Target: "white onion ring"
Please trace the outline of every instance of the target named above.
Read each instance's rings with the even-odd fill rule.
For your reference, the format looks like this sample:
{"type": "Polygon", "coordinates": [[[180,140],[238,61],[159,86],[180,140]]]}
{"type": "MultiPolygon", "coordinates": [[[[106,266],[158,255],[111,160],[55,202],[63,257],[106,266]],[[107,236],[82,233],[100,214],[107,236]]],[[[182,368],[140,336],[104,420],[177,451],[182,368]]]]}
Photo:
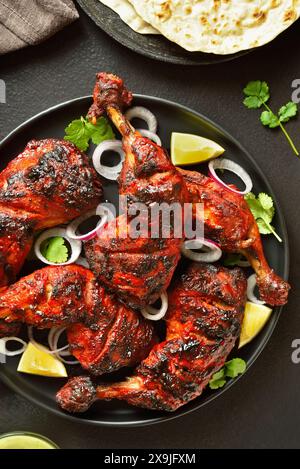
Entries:
{"type": "Polygon", "coordinates": [[[81,363],[77,360],[67,360],[62,357],[63,352],[61,352],[57,354],[57,358],[64,363],[68,365],[75,365],[81,363]]]}
{"type": "Polygon", "coordinates": [[[49,333],[48,338],[48,342],[51,349],[55,352],[55,356],[61,361],[66,364],[70,365],[74,365],[79,363],[79,361],[75,360],[67,360],[62,357],[67,356],[71,356],[71,354],[69,348],[69,344],[61,348],[58,348],[58,342],[61,335],[67,328],[65,327],[59,327],[55,328],[52,328],[49,333]]]}
{"type": "Polygon", "coordinates": [[[76,262],[79,257],[81,253],[82,245],[81,241],[72,239],[66,234],[66,228],[55,228],[48,230],[44,231],[37,239],[34,246],[34,251],[36,256],[44,263],[50,265],[66,265],[71,264],[76,262]],[[57,236],[62,237],[68,241],[71,247],[71,256],[69,260],[63,263],[56,263],[48,261],[42,254],[40,248],[43,241],[50,238],[56,237],[57,236]]]}
{"type": "Polygon", "coordinates": [[[123,163],[125,159],[125,154],[122,146],[122,142],[118,140],[105,140],[97,146],[93,154],[92,158],[94,167],[97,172],[102,176],[109,180],[116,180],[121,171],[123,163]],[[101,163],[101,158],[104,152],[109,150],[116,152],[120,155],[120,162],[116,166],[110,167],[106,166],[101,163]]]}
{"type": "Polygon", "coordinates": [[[160,138],[157,134],[150,131],[146,129],[137,129],[137,130],[142,136],[147,138],[151,140],[155,143],[160,146],[162,146],[162,143],[160,138]]]}
{"type": "Polygon", "coordinates": [[[49,330],[48,337],[48,342],[50,350],[52,350],[54,349],[53,342],[53,338],[57,331],[61,329],[60,327],[53,327],[49,330]]]}
{"type": "Polygon", "coordinates": [[[222,251],[219,246],[219,245],[212,241],[202,238],[197,238],[193,240],[186,240],[181,247],[181,251],[184,256],[193,261],[198,262],[206,262],[206,263],[218,261],[222,255],[222,251]],[[200,249],[204,246],[211,248],[209,252],[196,253],[191,250],[196,249],[200,249]]]}
{"type": "Polygon", "coordinates": [[[130,121],[135,118],[141,119],[147,123],[148,129],[152,133],[156,134],[158,125],[157,120],[154,114],[148,109],[144,107],[140,106],[137,106],[130,109],[126,112],[125,117],[130,121]]]}
{"type": "Polygon", "coordinates": [[[22,354],[25,350],[28,344],[25,341],[18,337],[5,337],[0,339],[0,344],[4,346],[2,347],[0,347],[0,355],[11,356],[16,356],[22,354]],[[15,351],[11,351],[7,350],[6,345],[7,341],[8,343],[10,341],[14,341],[18,342],[22,344],[22,347],[19,349],[15,351]]]}
{"type": "Polygon", "coordinates": [[[247,280],[247,294],[248,300],[255,304],[262,305],[266,304],[264,301],[260,300],[255,296],[254,291],[254,290],[257,284],[256,275],[257,274],[252,274],[247,280]]]}
{"type": "Polygon", "coordinates": [[[53,329],[55,329],[52,336],[52,343],[50,346],[50,340],[48,335],[48,342],[52,351],[57,354],[61,352],[64,355],[70,355],[70,352],[68,351],[69,347],[69,344],[60,348],[59,349],[58,344],[60,337],[62,334],[66,329],[66,327],[60,327],[56,328],[53,329]]]}
{"type": "Polygon", "coordinates": [[[162,302],[160,309],[157,309],[149,305],[144,308],[141,309],[141,313],[145,319],[147,319],[153,321],[157,321],[161,319],[165,316],[168,309],[168,296],[166,292],[161,293],[161,304],[162,302]]]}
{"type": "MultiPolygon", "coordinates": [[[[54,346],[52,348],[51,345],[49,350],[46,349],[45,351],[45,346],[44,346],[36,341],[34,338],[33,333],[33,326],[28,326],[28,336],[30,340],[30,341],[38,350],[46,352],[50,354],[52,354],[56,355],[57,353],[67,349],[70,346],[68,345],[64,346],[59,349],[55,349],[54,346]]],[[[49,343],[49,338],[48,341],[49,343]]]]}
{"type": "Polygon", "coordinates": [[[108,210],[106,207],[99,205],[96,212],[95,210],[92,210],[74,220],[67,226],[66,231],[66,235],[70,238],[75,240],[88,241],[96,237],[99,231],[108,221],[108,210]],[[94,216],[99,216],[101,217],[95,228],[89,232],[85,234],[81,235],[76,235],[76,232],[79,225],[86,220],[94,216]]]}
{"type": "Polygon", "coordinates": [[[253,185],[252,181],[249,175],[241,166],[234,162],[228,159],[223,158],[221,159],[215,159],[210,161],[208,167],[209,165],[209,171],[212,178],[224,187],[232,192],[240,195],[244,195],[252,191],[253,185]],[[216,173],[216,169],[221,169],[230,171],[239,176],[246,186],[244,191],[239,191],[231,187],[222,181],[216,173]]]}

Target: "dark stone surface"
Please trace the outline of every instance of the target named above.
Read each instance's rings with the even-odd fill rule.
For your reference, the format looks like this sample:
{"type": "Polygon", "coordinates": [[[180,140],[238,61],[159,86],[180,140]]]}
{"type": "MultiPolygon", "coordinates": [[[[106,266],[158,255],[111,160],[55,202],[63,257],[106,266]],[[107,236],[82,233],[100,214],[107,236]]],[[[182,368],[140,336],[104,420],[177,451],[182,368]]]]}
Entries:
{"type": "MultiPolygon", "coordinates": [[[[38,112],[67,99],[90,93],[95,73],[99,70],[110,70],[123,76],[134,91],[167,98],[188,105],[208,116],[232,133],[253,155],[269,178],[285,214],[289,232],[292,258],[291,277],[293,288],[289,304],[285,309],[270,342],[255,364],[242,379],[218,400],[194,413],[175,421],[148,428],[116,429],[89,427],[67,421],[52,415],[21,398],[0,383],[0,433],[23,429],[45,434],[64,448],[208,448],[227,447],[243,448],[300,447],[299,379],[300,367],[291,362],[291,344],[294,338],[300,338],[299,291],[299,237],[300,227],[299,210],[300,190],[298,181],[299,177],[300,161],[295,157],[281,134],[265,129],[259,124],[259,112],[246,110],[241,103],[241,89],[249,79],[265,79],[271,84],[272,104],[275,109],[291,98],[291,82],[300,77],[300,51],[297,47],[298,33],[295,28],[287,34],[284,41],[276,42],[276,46],[257,51],[231,63],[205,67],[186,67],[161,64],[139,56],[116,43],[100,30],[81,12],[81,19],[43,44],[0,58],[0,79],[5,79],[7,86],[7,105],[0,104],[0,134],[1,138],[23,121],[38,112]]],[[[287,125],[296,143],[300,147],[299,119],[287,125]]]]}

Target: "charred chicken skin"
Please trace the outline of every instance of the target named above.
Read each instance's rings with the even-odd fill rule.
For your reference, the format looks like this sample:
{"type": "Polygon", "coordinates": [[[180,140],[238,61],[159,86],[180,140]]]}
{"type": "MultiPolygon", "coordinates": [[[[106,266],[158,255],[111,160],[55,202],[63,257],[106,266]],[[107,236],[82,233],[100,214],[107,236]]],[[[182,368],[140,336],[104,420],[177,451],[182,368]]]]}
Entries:
{"type": "Polygon", "coordinates": [[[96,207],[102,194],[101,184],[94,170],[90,167],[87,157],[72,144],[62,140],[47,139],[39,141],[31,141],[20,155],[10,162],[0,174],[0,286],[14,282],[32,246],[33,236],[35,231],[55,226],[67,222],[80,215],[84,211],[96,207]]]}
{"type": "MultiPolygon", "coordinates": [[[[108,227],[106,232],[101,233],[101,237],[89,241],[85,246],[85,252],[92,270],[109,290],[117,293],[120,298],[133,307],[140,307],[154,302],[168,286],[180,257],[180,250],[182,238],[173,236],[175,223],[182,223],[182,216],[180,222],[173,216],[170,237],[159,237],[150,239],[150,222],[145,221],[148,228],[137,239],[133,238],[124,214],[118,218],[116,225],[115,236],[111,236],[111,226],[115,225],[114,220],[108,227]]],[[[99,73],[94,91],[94,103],[91,107],[88,116],[92,120],[106,112],[123,137],[123,146],[126,156],[119,179],[120,195],[126,195],[129,207],[136,202],[142,202],[148,207],[152,204],[166,202],[170,204],[179,202],[180,208],[188,196],[182,176],[172,164],[166,151],[150,140],[142,136],[135,130],[122,113],[122,109],[130,105],[133,96],[125,87],[121,79],[111,74],[99,73]]],[[[127,217],[130,221],[130,212],[127,217]]]]}
{"type": "Polygon", "coordinates": [[[51,266],[37,271],[14,284],[0,294],[0,320],[8,326],[12,323],[21,322],[34,326],[41,329],[57,326],[67,326],[67,336],[71,351],[85,369],[94,374],[100,374],[114,371],[124,366],[134,366],[146,357],[155,342],[155,337],[152,325],[132,310],[120,303],[99,284],[92,272],[79,265],[51,266]]]}
{"type": "Polygon", "coordinates": [[[220,266],[197,263],[193,263],[172,286],[169,296],[169,308],[167,316],[167,333],[165,341],[153,347],[149,355],[137,368],[133,376],[120,383],[95,386],[90,377],[84,376],[71,379],[57,394],[57,400],[61,407],[70,412],[86,411],[96,399],[120,399],[137,406],[158,410],[173,411],[200,395],[210,380],[213,374],[223,366],[236,341],[239,336],[246,299],[246,279],[241,269],[237,268],[230,270],[220,266]]]}
{"type": "Polygon", "coordinates": [[[240,252],[247,258],[255,271],[257,276],[257,282],[259,289],[261,298],[267,303],[271,305],[281,305],[287,303],[288,293],[290,288],[289,284],[279,277],[269,266],[264,255],[261,238],[257,224],[249,208],[247,203],[243,197],[226,189],[209,177],[205,176],[198,172],[189,171],[180,169],[180,171],[184,178],[189,194],[191,203],[204,203],[204,224],[205,236],[220,244],[221,248],[225,251],[230,252],[240,252]]]}

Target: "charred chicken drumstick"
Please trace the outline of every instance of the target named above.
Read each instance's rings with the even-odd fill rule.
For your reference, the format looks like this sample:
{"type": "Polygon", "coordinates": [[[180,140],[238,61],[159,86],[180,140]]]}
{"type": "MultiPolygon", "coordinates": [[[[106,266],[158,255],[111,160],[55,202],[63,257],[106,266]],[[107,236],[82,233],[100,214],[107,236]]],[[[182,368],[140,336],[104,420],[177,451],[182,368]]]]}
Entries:
{"type": "MultiPolygon", "coordinates": [[[[96,207],[102,192],[101,184],[95,172],[89,165],[87,157],[83,154],[72,144],[62,140],[47,139],[39,141],[31,141],[20,155],[10,162],[6,168],[0,173],[0,287],[14,282],[32,246],[34,232],[43,229],[67,222],[80,215],[83,211],[96,207]]],[[[0,337],[16,335],[19,329],[19,325],[5,323],[0,320],[0,337]]]]}
{"type": "Polygon", "coordinates": [[[188,171],[180,169],[180,172],[184,177],[189,194],[191,203],[204,203],[204,220],[205,236],[219,243],[223,250],[229,252],[240,252],[248,259],[256,273],[261,298],[267,303],[271,305],[281,305],[287,302],[288,293],[290,288],[289,284],[279,277],[269,266],[265,258],[261,238],[257,224],[249,208],[247,203],[243,197],[226,189],[209,177],[207,177],[198,172],[188,171]]]}
{"type": "Polygon", "coordinates": [[[102,188],[96,173],[89,165],[87,157],[72,144],[62,140],[47,139],[39,141],[31,141],[20,155],[10,162],[0,174],[0,286],[14,282],[31,248],[33,237],[35,231],[55,226],[69,221],[78,216],[84,211],[96,207],[102,194],[102,188]]]}
{"type": "MultiPolygon", "coordinates": [[[[85,248],[90,267],[108,289],[117,293],[120,298],[133,307],[140,307],[154,302],[168,286],[180,257],[181,238],[173,236],[171,227],[170,237],[150,239],[150,232],[146,229],[138,239],[133,239],[130,228],[122,215],[117,219],[116,235],[112,238],[111,234],[102,233],[100,238],[96,238],[86,243],[85,248]]],[[[122,110],[131,104],[132,95],[125,87],[121,79],[111,74],[98,73],[94,93],[94,103],[91,107],[88,115],[91,121],[106,112],[123,137],[123,147],[126,155],[122,171],[119,178],[120,194],[127,196],[129,206],[134,202],[141,202],[147,205],[165,202],[170,204],[179,202],[180,208],[187,198],[187,194],[182,175],[175,168],[165,150],[136,131],[123,115],[122,110]]],[[[181,223],[175,216],[173,221],[174,225],[181,223]]],[[[109,226],[106,233],[110,233],[109,226]]]]}
{"type": "Polygon", "coordinates": [[[119,302],[99,285],[92,272],[78,265],[69,265],[65,266],[52,266],[41,269],[22,279],[2,292],[0,296],[0,318],[8,324],[12,322],[22,322],[42,329],[57,326],[67,326],[67,336],[71,351],[85,369],[96,375],[113,371],[125,366],[132,366],[137,364],[148,354],[155,342],[155,338],[152,325],[135,312],[119,302]]]}
{"type": "Polygon", "coordinates": [[[121,383],[102,385],[95,387],[90,377],[82,376],[71,379],[57,394],[57,400],[61,407],[70,412],[86,411],[96,399],[120,399],[137,406],[158,410],[173,411],[201,394],[215,372],[223,366],[239,335],[246,298],[246,279],[241,269],[237,268],[230,270],[220,266],[196,263],[190,265],[173,286],[169,295],[169,309],[167,317],[167,339],[153,348],[148,356],[137,368],[133,376],[121,383]]]}

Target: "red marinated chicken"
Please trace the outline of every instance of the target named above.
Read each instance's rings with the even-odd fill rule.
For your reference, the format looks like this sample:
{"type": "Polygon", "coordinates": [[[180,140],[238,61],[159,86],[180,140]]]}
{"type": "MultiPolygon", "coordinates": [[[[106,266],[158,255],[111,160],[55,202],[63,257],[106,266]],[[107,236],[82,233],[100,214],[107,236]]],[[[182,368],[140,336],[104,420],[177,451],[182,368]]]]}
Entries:
{"type": "Polygon", "coordinates": [[[102,385],[95,387],[91,379],[84,376],[71,379],[57,394],[57,400],[61,407],[70,412],[86,411],[96,399],[120,399],[137,406],[158,410],[173,411],[200,395],[210,380],[213,374],[223,366],[240,333],[246,299],[246,279],[241,269],[236,268],[231,270],[218,266],[197,263],[191,265],[174,284],[169,294],[169,309],[167,317],[167,339],[153,348],[148,356],[138,367],[132,377],[121,383],[102,385]]]}
{"type": "Polygon", "coordinates": [[[281,305],[287,302],[288,293],[290,288],[289,284],[279,277],[269,266],[265,258],[261,239],[257,224],[249,208],[247,203],[243,197],[226,189],[212,179],[196,172],[180,170],[185,180],[187,188],[189,192],[191,203],[204,203],[204,222],[205,236],[219,243],[223,250],[229,252],[240,252],[248,259],[256,273],[261,298],[271,305],[281,305]]]}
{"type": "Polygon", "coordinates": [[[101,184],[95,172],[90,166],[87,157],[72,144],[63,140],[48,139],[39,141],[31,141],[20,155],[10,162],[0,175],[0,286],[7,285],[15,280],[31,248],[33,237],[35,231],[55,226],[70,221],[89,209],[96,207],[102,194],[101,184]]]}
{"type": "Polygon", "coordinates": [[[0,296],[0,319],[5,320],[7,325],[16,322],[22,322],[42,329],[57,326],[68,326],[67,335],[71,351],[85,369],[94,374],[100,374],[110,372],[125,366],[134,366],[146,357],[155,342],[155,338],[152,325],[132,310],[120,303],[100,286],[91,271],[77,265],[47,267],[35,272],[7,288],[0,296]]]}
{"type": "Polygon", "coordinates": [[[174,226],[182,223],[182,204],[188,198],[183,178],[173,165],[165,150],[150,140],[140,135],[131,125],[122,114],[121,109],[130,105],[133,96],[125,87],[121,79],[111,74],[98,73],[94,93],[94,102],[88,114],[92,120],[106,112],[123,137],[123,145],[126,156],[122,171],[119,178],[120,194],[127,196],[129,207],[135,202],[141,202],[148,206],[165,202],[169,204],[175,203],[179,205],[180,221],[176,213],[172,219],[170,237],[162,237],[160,230],[160,221],[158,217],[156,228],[160,236],[150,239],[150,225],[148,221],[149,213],[144,214],[145,227],[141,229],[141,233],[138,239],[134,237],[125,215],[118,217],[115,235],[112,238],[110,226],[114,226],[115,221],[111,222],[106,231],[102,232],[100,238],[96,238],[85,244],[86,255],[92,270],[109,290],[117,293],[122,300],[134,307],[140,307],[154,302],[168,286],[180,257],[180,249],[182,241],[182,236],[174,237],[174,226]]]}

